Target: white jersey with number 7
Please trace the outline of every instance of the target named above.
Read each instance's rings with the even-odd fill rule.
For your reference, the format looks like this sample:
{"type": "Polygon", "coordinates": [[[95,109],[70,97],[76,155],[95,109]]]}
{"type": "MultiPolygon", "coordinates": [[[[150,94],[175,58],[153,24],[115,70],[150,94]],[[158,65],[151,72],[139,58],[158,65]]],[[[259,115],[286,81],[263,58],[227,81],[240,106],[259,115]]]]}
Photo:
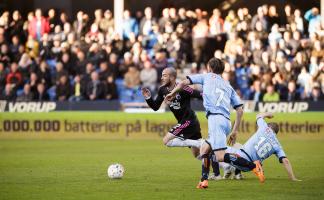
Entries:
{"type": "Polygon", "coordinates": [[[231,107],[236,108],[243,105],[239,97],[228,81],[224,80],[221,76],[214,73],[207,73],[205,74],[201,74],[186,76],[192,84],[201,84],[203,88],[203,103],[206,111],[215,114],[220,114],[229,119],[230,115],[230,111],[231,107]]]}

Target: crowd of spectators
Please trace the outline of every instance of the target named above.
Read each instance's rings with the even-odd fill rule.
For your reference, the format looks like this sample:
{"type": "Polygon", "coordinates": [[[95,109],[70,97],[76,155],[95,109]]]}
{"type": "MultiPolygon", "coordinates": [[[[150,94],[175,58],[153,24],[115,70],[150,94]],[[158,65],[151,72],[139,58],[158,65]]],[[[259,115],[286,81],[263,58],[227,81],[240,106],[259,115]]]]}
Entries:
{"type": "Polygon", "coordinates": [[[200,9],[191,10],[170,8],[164,8],[162,13],[154,13],[150,7],[145,8],[144,12],[138,11],[133,15],[128,9],[123,12],[122,35],[115,31],[112,11],[97,9],[92,17],[82,11],[77,12],[75,18],[69,18],[66,13],[51,9],[46,13],[39,9],[22,16],[18,11],[2,13],[0,19],[0,99],[23,101],[39,101],[56,100],[60,101],[103,100],[118,99],[125,102],[143,101],[139,88],[148,87],[154,94],[158,87],[162,70],[167,67],[176,67],[180,79],[189,74],[206,72],[206,62],[213,56],[222,59],[225,64],[224,78],[230,82],[244,100],[267,101],[294,101],[303,100],[318,101],[323,99],[324,85],[324,32],[318,8],[314,8],[304,13],[299,9],[294,9],[289,5],[285,5],[285,13],[279,15],[275,6],[263,5],[258,8],[255,14],[251,13],[247,7],[223,13],[218,8],[209,13],[200,9]]]}

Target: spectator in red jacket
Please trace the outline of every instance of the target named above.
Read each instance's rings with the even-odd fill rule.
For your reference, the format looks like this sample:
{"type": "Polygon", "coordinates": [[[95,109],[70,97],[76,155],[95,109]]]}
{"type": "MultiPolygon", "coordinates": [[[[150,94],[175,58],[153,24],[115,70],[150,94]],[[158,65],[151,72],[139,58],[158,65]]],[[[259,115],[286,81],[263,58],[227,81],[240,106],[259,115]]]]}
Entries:
{"type": "Polygon", "coordinates": [[[6,80],[7,84],[12,84],[16,87],[17,86],[19,86],[22,81],[22,76],[21,74],[18,70],[18,64],[14,62],[11,65],[10,69],[11,69],[9,74],[7,76],[6,80]]]}
{"type": "Polygon", "coordinates": [[[49,23],[47,19],[46,18],[42,16],[42,12],[41,9],[37,9],[36,8],[35,15],[34,19],[32,19],[28,27],[28,31],[29,35],[30,35],[35,39],[40,40],[42,36],[46,33],[49,33],[50,29],[49,23]]]}

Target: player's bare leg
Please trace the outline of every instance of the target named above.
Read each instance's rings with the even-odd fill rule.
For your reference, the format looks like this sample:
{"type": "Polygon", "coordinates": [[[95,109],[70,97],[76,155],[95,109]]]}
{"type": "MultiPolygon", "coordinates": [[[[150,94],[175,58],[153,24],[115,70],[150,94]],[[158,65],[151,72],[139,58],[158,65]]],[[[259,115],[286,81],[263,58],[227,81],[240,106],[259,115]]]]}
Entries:
{"type": "Polygon", "coordinates": [[[195,147],[191,147],[191,149],[192,153],[195,158],[198,158],[200,154],[200,148],[195,147]]]}
{"type": "Polygon", "coordinates": [[[204,142],[200,149],[200,156],[202,160],[202,177],[196,188],[201,189],[209,188],[208,187],[208,180],[210,164],[210,157],[209,155],[211,151],[210,145],[205,142],[204,142]]]}

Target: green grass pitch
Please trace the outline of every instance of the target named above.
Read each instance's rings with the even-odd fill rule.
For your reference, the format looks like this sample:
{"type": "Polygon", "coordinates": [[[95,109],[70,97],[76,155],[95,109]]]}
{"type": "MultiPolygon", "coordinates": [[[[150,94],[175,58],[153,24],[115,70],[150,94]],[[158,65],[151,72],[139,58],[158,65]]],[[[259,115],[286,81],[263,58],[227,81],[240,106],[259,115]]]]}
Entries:
{"type": "Polygon", "coordinates": [[[324,154],[323,137],[285,137],[280,139],[297,175],[303,182],[291,182],[288,178],[286,173],[275,157],[265,161],[264,165],[266,180],[265,184],[260,184],[255,176],[251,173],[245,173],[245,179],[241,181],[227,180],[216,182],[210,181],[210,187],[206,190],[194,189],[200,177],[200,162],[194,159],[188,148],[168,148],[163,146],[160,140],[129,140],[70,139],[66,140],[60,139],[24,139],[20,140],[8,139],[0,140],[0,199],[107,199],[223,199],[272,199],[294,199],[324,199],[324,175],[323,171],[324,161],[324,154]],[[122,163],[127,170],[122,180],[108,180],[106,172],[108,165],[116,162],[122,163]]]}
{"type": "Polygon", "coordinates": [[[252,173],[245,173],[245,179],[241,181],[227,180],[216,182],[210,181],[210,188],[202,191],[195,188],[200,176],[200,162],[194,159],[187,148],[167,148],[162,146],[160,141],[156,140],[43,140],[0,140],[0,199],[242,199],[324,199],[324,175],[323,171],[324,161],[324,152],[323,140],[305,139],[292,141],[285,138],[282,143],[294,167],[295,172],[298,178],[302,179],[302,182],[290,182],[283,168],[274,157],[264,162],[266,179],[265,184],[260,184],[257,179],[252,173]],[[122,163],[127,170],[122,180],[108,180],[106,172],[108,165],[115,162],[122,163]]]}

